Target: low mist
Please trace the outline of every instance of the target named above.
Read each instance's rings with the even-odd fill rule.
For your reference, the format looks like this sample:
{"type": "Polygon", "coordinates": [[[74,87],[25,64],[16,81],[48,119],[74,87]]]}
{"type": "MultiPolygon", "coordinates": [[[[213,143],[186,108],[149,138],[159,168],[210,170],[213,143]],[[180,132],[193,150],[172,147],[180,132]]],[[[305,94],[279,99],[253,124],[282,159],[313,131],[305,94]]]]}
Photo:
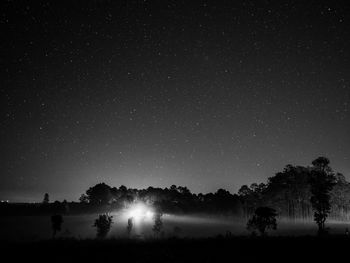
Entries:
{"type": "MultiPolygon", "coordinates": [[[[229,235],[242,236],[247,236],[251,234],[246,228],[246,219],[241,217],[207,214],[191,214],[181,215],[163,214],[162,218],[163,226],[162,231],[159,238],[179,237],[185,238],[215,237],[220,235],[225,236],[229,235]]],[[[0,239],[5,240],[28,241],[44,239],[50,239],[52,234],[50,216],[7,216],[0,218],[0,225],[5,227],[0,228],[0,239]]],[[[113,217],[113,222],[111,230],[108,235],[109,238],[122,238],[145,239],[155,237],[152,228],[154,224],[153,219],[148,218],[135,223],[129,237],[127,230],[127,218],[125,209],[110,213],[113,217]]],[[[88,214],[84,215],[72,215],[63,217],[62,231],[56,237],[67,238],[74,238],[83,239],[96,237],[96,230],[93,226],[94,221],[98,216],[98,214],[88,214]]],[[[273,236],[280,235],[282,236],[287,235],[316,235],[317,231],[317,226],[313,221],[289,220],[285,218],[277,218],[277,231],[269,231],[269,235],[273,236]]],[[[330,220],[328,224],[331,233],[336,234],[344,234],[346,229],[350,225],[344,222],[330,220]]]]}

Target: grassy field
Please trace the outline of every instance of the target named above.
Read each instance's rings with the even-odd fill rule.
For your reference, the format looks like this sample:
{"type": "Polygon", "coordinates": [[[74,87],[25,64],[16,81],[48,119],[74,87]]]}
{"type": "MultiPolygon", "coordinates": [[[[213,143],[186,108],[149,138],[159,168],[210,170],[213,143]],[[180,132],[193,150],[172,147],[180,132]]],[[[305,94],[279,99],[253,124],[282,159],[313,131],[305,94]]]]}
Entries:
{"type": "Polygon", "coordinates": [[[349,224],[342,222],[329,222],[330,235],[321,238],[316,236],[317,230],[316,225],[312,222],[292,222],[284,220],[278,220],[278,231],[270,232],[268,237],[260,238],[250,236],[245,227],[245,221],[233,218],[216,216],[216,217],[200,215],[184,216],[164,215],[164,236],[155,238],[151,230],[153,222],[145,220],[134,227],[132,237],[128,238],[126,234],[126,218],[119,214],[114,214],[114,224],[106,240],[95,240],[95,230],[92,225],[96,215],[65,216],[62,230],[56,239],[51,239],[51,224],[49,216],[13,217],[0,217],[0,244],[2,256],[10,258],[12,262],[146,262],[255,262],[263,261],[276,262],[295,262],[300,261],[319,262],[334,262],[347,254],[350,243],[350,237],[345,235],[345,229],[349,224]],[[174,227],[178,227],[182,230],[175,235],[174,227]],[[231,231],[232,235],[227,236],[227,231],[231,231]]]}
{"type": "MultiPolygon", "coordinates": [[[[163,219],[164,227],[164,237],[168,238],[175,236],[174,229],[176,226],[182,230],[176,234],[177,237],[198,238],[214,237],[218,235],[225,235],[229,230],[233,235],[240,236],[250,235],[245,226],[246,222],[241,219],[226,217],[214,217],[200,215],[184,216],[164,215],[163,219]]],[[[51,238],[52,233],[51,228],[50,216],[6,216],[0,218],[0,240],[25,241],[33,241],[51,238]]],[[[97,215],[80,215],[78,216],[65,216],[61,231],[57,236],[63,238],[74,238],[83,239],[95,237],[96,231],[92,226],[97,215]]],[[[288,236],[315,235],[317,231],[316,226],[314,222],[292,222],[284,220],[278,220],[278,231],[271,231],[269,235],[278,236],[288,236]]],[[[114,214],[113,220],[114,222],[108,238],[126,238],[126,233],[127,219],[119,214],[114,214]]],[[[152,237],[152,226],[153,222],[146,220],[134,226],[132,234],[134,238],[140,239],[152,237]]],[[[344,222],[331,222],[327,225],[330,227],[330,233],[338,235],[344,234],[346,228],[350,225],[344,222]]]]}

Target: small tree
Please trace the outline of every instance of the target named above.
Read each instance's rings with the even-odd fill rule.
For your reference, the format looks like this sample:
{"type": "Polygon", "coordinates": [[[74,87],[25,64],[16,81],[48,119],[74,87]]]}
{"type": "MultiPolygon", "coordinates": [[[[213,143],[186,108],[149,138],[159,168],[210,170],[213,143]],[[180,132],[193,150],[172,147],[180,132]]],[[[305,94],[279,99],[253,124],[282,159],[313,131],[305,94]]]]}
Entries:
{"type": "Polygon", "coordinates": [[[128,236],[130,236],[132,231],[133,225],[133,221],[134,221],[133,217],[130,217],[128,220],[127,230],[128,236]]]}
{"type": "Polygon", "coordinates": [[[277,214],[275,210],[269,207],[260,207],[255,210],[255,212],[252,217],[247,223],[247,229],[253,231],[253,234],[257,229],[260,233],[262,237],[265,235],[267,229],[271,229],[276,230],[277,228],[277,223],[276,218],[277,214]]]}
{"type": "Polygon", "coordinates": [[[163,227],[163,225],[162,218],[163,214],[159,212],[156,212],[154,215],[153,220],[154,218],[154,224],[152,229],[155,234],[158,235],[159,235],[163,227]]]}
{"type": "Polygon", "coordinates": [[[321,235],[326,233],[325,221],[329,214],[331,209],[330,199],[331,197],[330,193],[333,188],[336,180],[331,168],[329,166],[329,160],[325,157],[319,157],[312,162],[313,165],[310,178],[311,202],[312,206],[314,210],[314,219],[318,227],[318,234],[321,235]]]}
{"type": "Polygon", "coordinates": [[[49,195],[50,194],[46,193],[45,192],[43,200],[43,204],[48,204],[49,202],[49,195]]]}
{"type": "Polygon", "coordinates": [[[96,227],[97,229],[97,238],[101,238],[99,239],[105,238],[110,230],[111,226],[113,222],[112,220],[113,216],[111,216],[108,214],[101,214],[95,221],[93,227],[96,227]]]}
{"type": "Polygon", "coordinates": [[[57,214],[52,216],[51,215],[51,219],[53,234],[53,238],[55,238],[57,232],[61,231],[61,227],[63,222],[63,218],[62,215],[57,214]]]}

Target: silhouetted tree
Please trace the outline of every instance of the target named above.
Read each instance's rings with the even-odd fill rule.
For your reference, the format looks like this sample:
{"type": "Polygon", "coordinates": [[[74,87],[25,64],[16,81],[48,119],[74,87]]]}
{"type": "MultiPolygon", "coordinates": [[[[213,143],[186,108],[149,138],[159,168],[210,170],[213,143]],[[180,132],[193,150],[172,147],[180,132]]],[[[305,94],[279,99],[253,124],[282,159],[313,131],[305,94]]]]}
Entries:
{"type": "MultiPolygon", "coordinates": [[[[244,185],[239,189],[238,194],[232,194],[228,191],[224,189],[218,189],[215,193],[197,194],[191,193],[187,187],[172,185],[168,188],[149,187],[146,189],[132,189],[122,185],[118,188],[109,186],[103,183],[95,185],[87,190],[85,195],[80,198],[81,203],[88,203],[93,205],[77,205],[71,204],[71,210],[78,208],[82,210],[101,211],[107,207],[99,207],[109,203],[111,209],[121,209],[127,206],[136,200],[142,201],[159,207],[160,211],[174,213],[193,213],[198,212],[221,213],[230,213],[240,217],[243,213],[247,220],[253,215],[255,210],[259,207],[270,207],[276,210],[279,215],[287,217],[290,219],[299,219],[310,220],[313,216],[313,207],[311,203],[311,182],[310,178],[313,170],[319,169],[327,171],[329,160],[324,157],[314,162],[314,167],[308,167],[288,165],[280,172],[269,178],[267,183],[252,183],[250,186],[244,185]]],[[[330,192],[331,197],[330,201],[331,209],[330,217],[349,220],[350,216],[350,185],[341,174],[337,174],[336,179],[336,184],[330,192]]]]}
{"type": "Polygon", "coordinates": [[[326,219],[330,212],[331,208],[330,199],[331,197],[330,193],[333,188],[335,184],[336,180],[331,168],[329,166],[329,160],[325,157],[319,157],[312,162],[313,165],[310,178],[311,192],[311,201],[314,211],[314,219],[318,227],[318,232],[320,235],[326,233],[325,223],[326,219]]]}
{"type": "Polygon", "coordinates": [[[269,178],[266,190],[264,192],[263,202],[265,207],[266,206],[274,208],[278,211],[278,214],[286,216],[291,219],[299,218],[308,219],[311,215],[311,204],[310,199],[311,195],[309,181],[310,171],[307,167],[287,165],[282,172],[278,172],[275,176],[269,178]]]}
{"type": "Polygon", "coordinates": [[[97,228],[97,238],[105,238],[110,230],[112,223],[113,223],[112,220],[113,217],[107,214],[101,214],[98,219],[96,219],[93,226],[97,228]]]}
{"type": "Polygon", "coordinates": [[[105,204],[109,203],[112,197],[111,192],[111,187],[104,183],[99,183],[94,186],[89,188],[86,192],[86,195],[89,201],[89,203],[94,204],[105,204]]]}
{"type": "Polygon", "coordinates": [[[57,214],[52,216],[51,215],[51,219],[53,234],[53,238],[55,238],[57,232],[61,231],[61,227],[63,222],[63,218],[62,215],[57,214]]]}
{"type": "Polygon", "coordinates": [[[158,235],[159,235],[163,227],[162,216],[163,214],[160,212],[156,212],[153,217],[154,221],[154,224],[152,229],[155,234],[158,235]]]}
{"type": "Polygon", "coordinates": [[[263,203],[264,194],[266,189],[266,185],[264,183],[258,184],[254,183],[249,187],[246,185],[244,185],[239,189],[238,194],[239,198],[241,201],[243,205],[244,213],[247,219],[254,212],[256,208],[262,205],[263,203]]]}
{"type": "Polygon", "coordinates": [[[43,202],[41,203],[45,204],[48,204],[49,202],[49,194],[47,193],[44,194],[43,202]]]}
{"type": "Polygon", "coordinates": [[[277,223],[276,218],[277,214],[275,210],[273,208],[267,207],[260,207],[255,210],[255,212],[252,217],[247,223],[247,229],[253,231],[258,230],[262,236],[266,234],[266,229],[271,229],[276,230],[277,226],[277,223]]]}
{"type": "Polygon", "coordinates": [[[133,225],[133,221],[134,221],[133,217],[130,217],[128,220],[127,231],[129,238],[130,236],[132,231],[133,225]]]}
{"type": "Polygon", "coordinates": [[[350,218],[350,212],[349,214],[350,206],[350,183],[346,181],[345,177],[342,173],[337,173],[335,176],[335,185],[334,185],[330,194],[331,198],[330,202],[332,207],[331,210],[330,216],[332,216],[336,218],[338,218],[344,221],[348,221],[350,218]]]}
{"type": "Polygon", "coordinates": [[[327,173],[332,173],[332,170],[330,166],[329,167],[330,161],[327,157],[319,157],[312,161],[313,168],[316,170],[327,173]]]}
{"type": "Polygon", "coordinates": [[[228,191],[224,189],[220,188],[222,189],[218,189],[216,193],[212,196],[212,201],[216,211],[219,212],[237,212],[237,208],[240,204],[239,200],[237,196],[238,195],[233,195],[228,191]]]}

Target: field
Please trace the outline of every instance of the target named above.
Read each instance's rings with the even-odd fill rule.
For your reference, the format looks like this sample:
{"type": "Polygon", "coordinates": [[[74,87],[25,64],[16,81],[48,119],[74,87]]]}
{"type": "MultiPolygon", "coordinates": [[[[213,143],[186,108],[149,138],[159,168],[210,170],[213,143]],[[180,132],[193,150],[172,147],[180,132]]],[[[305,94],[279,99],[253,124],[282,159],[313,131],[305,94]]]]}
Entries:
{"type": "Polygon", "coordinates": [[[150,262],[256,262],[260,261],[279,262],[294,262],[302,260],[313,262],[333,262],[346,254],[347,248],[350,243],[350,237],[345,235],[345,229],[349,226],[343,222],[329,222],[330,235],[326,237],[316,237],[317,228],[313,222],[290,222],[286,220],[278,220],[278,231],[270,232],[268,237],[252,237],[245,228],[245,222],[231,217],[200,215],[186,216],[163,215],[164,233],[161,237],[152,235],[152,219],[145,219],[136,223],[133,229],[132,238],[127,237],[126,231],[127,219],[122,213],[114,213],[113,217],[114,223],[107,239],[103,240],[95,240],[95,230],[92,226],[96,215],[65,216],[62,231],[55,240],[51,238],[51,224],[49,216],[14,216],[0,217],[0,245],[4,257],[10,257],[12,262],[22,262],[30,260],[37,262],[150,262]],[[174,231],[175,227],[181,230],[174,231]]]}
{"type": "MultiPolygon", "coordinates": [[[[201,215],[185,216],[163,215],[163,237],[199,238],[215,237],[219,235],[225,235],[229,232],[236,236],[247,236],[250,234],[246,229],[244,220],[231,217],[201,215]],[[177,231],[173,230],[177,227],[177,231]]],[[[0,218],[0,240],[25,241],[33,241],[51,238],[52,234],[50,216],[4,216],[0,218]]],[[[68,216],[64,216],[64,222],[62,226],[62,230],[57,236],[61,238],[75,238],[79,239],[94,238],[96,234],[96,229],[92,227],[94,220],[98,215],[91,215],[68,216]]],[[[303,222],[301,221],[293,222],[285,220],[278,220],[278,226],[277,231],[270,231],[269,235],[274,236],[295,236],[314,235],[318,232],[314,222],[303,222]]],[[[113,214],[113,225],[108,237],[111,238],[123,238],[127,237],[126,231],[127,219],[120,212],[113,214]]],[[[152,226],[154,222],[150,219],[146,219],[139,222],[135,223],[132,233],[133,239],[143,239],[153,237],[152,226]]],[[[340,222],[330,221],[327,226],[330,227],[330,233],[334,235],[343,235],[346,228],[350,228],[350,225],[345,222],[340,222]]]]}

